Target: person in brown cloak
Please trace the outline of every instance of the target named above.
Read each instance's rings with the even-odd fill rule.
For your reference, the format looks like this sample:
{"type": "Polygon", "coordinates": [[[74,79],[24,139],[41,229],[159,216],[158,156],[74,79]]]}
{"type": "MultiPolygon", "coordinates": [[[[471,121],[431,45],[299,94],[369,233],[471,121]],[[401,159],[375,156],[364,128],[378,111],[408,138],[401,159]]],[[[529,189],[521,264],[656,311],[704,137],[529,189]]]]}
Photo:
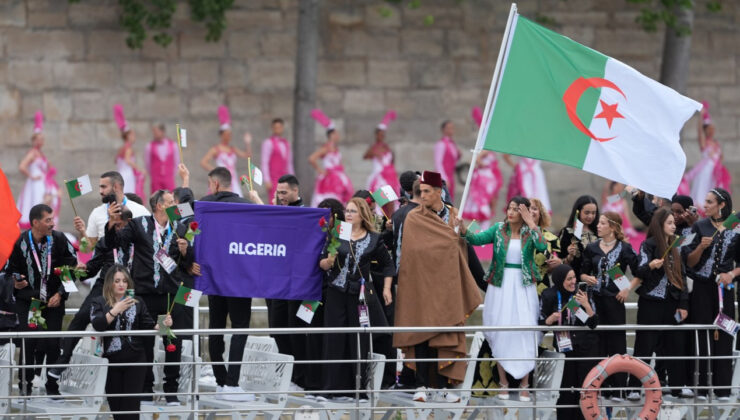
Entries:
{"type": "MultiPolygon", "coordinates": [[[[442,190],[442,181],[440,173],[425,171],[420,179],[422,205],[410,211],[404,223],[400,238],[401,248],[395,326],[462,326],[482,300],[474,279],[469,269],[466,242],[454,231],[454,224],[457,219],[457,209],[444,204],[441,198],[442,190]]],[[[394,334],[393,345],[403,350],[405,357],[410,359],[449,358],[466,358],[466,343],[464,332],[403,332],[394,334]]],[[[416,392],[413,400],[425,402],[433,385],[442,388],[463,382],[467,362],[440,361],[407,363],[410,368],[416,371],[416,392]]],[[[434,400],[452,403],[459,401],[460,396],[456,393],[445,390],[434,394],[434,400]]]]}

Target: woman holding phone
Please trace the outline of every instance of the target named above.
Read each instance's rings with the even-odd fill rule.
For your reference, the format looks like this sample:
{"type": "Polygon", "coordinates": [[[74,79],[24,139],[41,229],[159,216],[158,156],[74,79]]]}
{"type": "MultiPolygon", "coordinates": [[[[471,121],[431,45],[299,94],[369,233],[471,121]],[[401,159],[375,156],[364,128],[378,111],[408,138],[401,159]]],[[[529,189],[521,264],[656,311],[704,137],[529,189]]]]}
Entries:
{"type": "MultiPolygon", "coordinates": [[[[135,394],[142,393],[147,366],[129,366],[128,364],[145,362],[142,337],[121,335],[122,336],[104,337],[103,343],[104,357],[108,358],[110,364],[106,382],[106,392],[109,406],[112,412],[131,412],[126,414],[113,414],[115,420],[138,419],[139,415],[141,396],[116,397],[115,394],[135,394]]],[[[114,330],[119,331],[141,330],[158,328],[150,316],[144,303],[133,298],[134,283],[126,268],[116,263],[107,271],[101,296],[92,301],[91,322],[96,331],[114,330]]],[[[163,324],[168,327],[172,327],[172,318],[167,314],[163,324]]]]}

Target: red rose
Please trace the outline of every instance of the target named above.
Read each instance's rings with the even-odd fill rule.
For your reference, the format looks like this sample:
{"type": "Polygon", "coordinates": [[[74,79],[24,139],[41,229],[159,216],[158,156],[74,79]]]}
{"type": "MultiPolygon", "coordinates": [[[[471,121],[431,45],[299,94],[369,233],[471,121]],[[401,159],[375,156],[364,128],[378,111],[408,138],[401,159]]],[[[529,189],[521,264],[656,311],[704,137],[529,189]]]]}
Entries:
{"type": "Polygon", "coordinates": [[[193,221],[194,222],[191,222],[189,226],[192,231],[196,231],[197,230],[199,226],[197,222],[193,221]]]}
{"type": "Polygon", "coordinates": [[[176,346],[173,344],[168,344],[166,347],[166,351],[171,353],[176,351],[176,346]]]}
{"type": "Polygon", "coordinates": [[[62,272],[61,268],[57,267],[54,270],[54,275],[59,276],[61,276],[62,272]]]}
{"type": "Polygon", "coordinates": [[[327,222],[325,218],[323,216],[319,221],[319,226],[323,228],[324,227],[326,226],[327,222]]]}
{"type": "Polygon", "coordinates": [[[370,205],[375,201],[370,197],[366,197],[365,200],[366,201],[368,205],[370,205]]]}
{"type": "Polygon", "coordinates": [[[31,329],[37,329],[37,324],[32,322],[28,324],[28,327],[31,329]]]}

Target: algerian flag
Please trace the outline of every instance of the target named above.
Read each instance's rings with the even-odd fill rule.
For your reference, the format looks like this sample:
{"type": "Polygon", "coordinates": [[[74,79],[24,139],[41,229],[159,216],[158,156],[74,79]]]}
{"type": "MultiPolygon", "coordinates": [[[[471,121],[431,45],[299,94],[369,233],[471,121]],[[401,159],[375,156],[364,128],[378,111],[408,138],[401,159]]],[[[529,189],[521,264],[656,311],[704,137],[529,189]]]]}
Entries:
{"type": "Polygon", "coordinates": [[[250,163],[250,176],[252,180],[252,182],[257,184],[261,186],[263,182],[263,175],[261,170],[255,165],[250,163]]]}
{"type": "Polygon", "coordinates": [[[702,108],[701,104],[641,74],[627,65],[536,24],[514,13],[510,32],[504,35],[503,54],[500,70],[502,75],[490,105],[491,110],[484,120],[484,143],[476,148],[513,154],[572,166],[639,189],[661,197],[670,197],[676,192],[685,168],[686,157],[679,143],[679,133],[687,119],[702,108]]]}
{"type": "Polygon", "coordinates": [[[89,175],[85,175],[80,177],[66,182],[65,183],[70,198],[75,198],[86,194],[92,191],[92,186],[90,180],[89,175]]]}
{"type": "Polygon", "coordinates": [[[182,128],[180,130],[180,145],[182,148],[186,148],[187,146],[187,133],[186,129],[182,128]]]}
{"type": "Polygon", "coordinates": [[[467,228],[467,231],[474,234],[478,233],[481,231],[481,227],[480,226],[474,219],[469,225],[467,228]]]}
{"type": "Polygon", "coordinates": [[[189,203],[181,203],[176,205],[166,208],[166,212],[168,216],[169,220],[173,222],[181,219],[187,217],[195,215],[189,203]]]}
{"type": "Polygon", "coordinates": [[[688,244],[692,243],[696,235],[696,233],[692,232],[684,236],[682,235],[680,238],[677,246],[680,248],[688,244]]]}
{"type": "Polygon", "coordinates": [[[333,229],[332,232],[336,237],[340,239],[349,241],[351,239],[351,235],[352,227],[351,223],[346,222],[337,220],[333,229]]]}
{"type": "Polygon", "coordinates": [[[736,230],[740,230],[740,211],[739,213],[735,213],[730,215],[725,221],[722,225],[727,229],[736,230]]]}
{"type": "Polygon", "coordinates": [[[619,265],[617,265],[606,271],[608,272],[607,273],[611,279],[615,281],[618,279],[624,276],[624,274],[619,265]]]}
{"type": "Polygon", "coordinates": [[[566,304],[564,309],[567,309],[574,310],[574,309],[579,307],[580,305],[576,300],[574,296],[571,297],[571,298],[566,304]]]}
{"type": "Polygon", "coordinates": [[[582,237],[584,226],[583,222],[576,218],[573,229],[574,229],[574,231],[573,236],[580,240],[582,237]]]}
{"type": "Polygon", "coordinates": [[[195,290],[187,287],[181,284],[178,289],[177,293],[173,302],[187,306],[194,307],[198,307],[200,299],[202,295],[202,291],[195,290]]]}
{"type": "Polygon", "coordinates": [[[314,316],[316,311],[321,303],[320,301],[303,301],[300,306],[296,314],[296,316],[308,324],[310,324],[314,316]]]}
{"type": "Polygon", "coordinates": [[[391,186],[387,185],[384,185],[374,192],[372,194],[373,199],[374,199],[378,206],[382,207],[389,203],[393,201],[398,200],[398,196],[391,186]]]}

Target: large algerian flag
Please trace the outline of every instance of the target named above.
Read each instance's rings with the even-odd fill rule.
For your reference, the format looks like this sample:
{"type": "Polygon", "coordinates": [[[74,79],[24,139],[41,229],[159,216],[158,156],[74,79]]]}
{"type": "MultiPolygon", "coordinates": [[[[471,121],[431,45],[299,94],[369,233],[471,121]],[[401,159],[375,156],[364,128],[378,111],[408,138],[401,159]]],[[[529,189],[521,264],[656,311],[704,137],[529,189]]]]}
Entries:
{"type": "Polygon", "coordinates": [[[65,182],[66,187],[70,198],[74,198],[88,193],[92,191],[92,187],[89,175],[86,174],[78,178],[65,182]]]}
{"type": "Polygon", "coordinates": [[[538,25],[515,13],[508,37],[504,36],[503,56],[500,82],[494,94],[490,115],[486,120],[484,143],[479,148],[539,159],[572,166],[629,185],[662,197],[671,197],[676,191],[685,168],[686,157],[679,143],[679,133],[686,120],[702,107],[699,103],[641,74],[627,65],[538,25]]]}

